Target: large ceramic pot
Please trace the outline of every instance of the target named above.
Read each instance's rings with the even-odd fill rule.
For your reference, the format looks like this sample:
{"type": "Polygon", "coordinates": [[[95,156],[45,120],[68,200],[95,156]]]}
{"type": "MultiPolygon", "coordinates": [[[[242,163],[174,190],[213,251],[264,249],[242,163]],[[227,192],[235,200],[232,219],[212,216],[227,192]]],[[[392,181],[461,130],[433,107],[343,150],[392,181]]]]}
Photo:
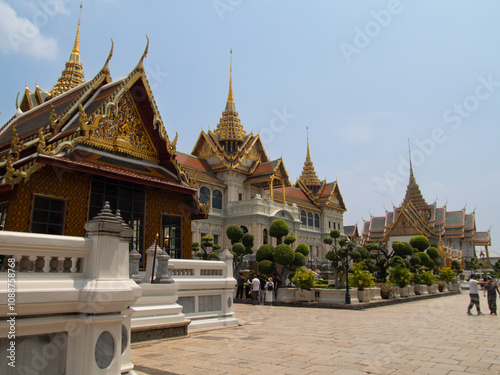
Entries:
{"type": "Polygon", "coordinates": [[[357,297],[359,302],[369,302],[370,300],[370,291],[367,289],[363,289],[365,290],[357,290],[357,297]]]}

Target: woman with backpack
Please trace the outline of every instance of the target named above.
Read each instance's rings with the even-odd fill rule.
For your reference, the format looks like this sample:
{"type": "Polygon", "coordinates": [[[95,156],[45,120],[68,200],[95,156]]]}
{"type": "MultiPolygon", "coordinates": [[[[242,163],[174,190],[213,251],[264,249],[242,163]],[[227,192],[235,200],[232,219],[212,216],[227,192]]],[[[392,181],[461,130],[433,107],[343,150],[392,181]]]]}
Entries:
{"type": "Polygon", "coordinates": [[[274,289],[274,283],[272,277],[269,277],[268,280],[265,285],[265,301],[268,302],[270,306],[272,306],[274,289]]]}

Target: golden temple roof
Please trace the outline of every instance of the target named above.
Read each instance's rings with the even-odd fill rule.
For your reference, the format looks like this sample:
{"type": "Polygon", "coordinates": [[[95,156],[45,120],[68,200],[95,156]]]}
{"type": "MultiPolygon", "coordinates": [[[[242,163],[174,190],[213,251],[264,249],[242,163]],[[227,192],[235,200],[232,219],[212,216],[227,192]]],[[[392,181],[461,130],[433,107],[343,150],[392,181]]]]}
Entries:
{"type": "Polygon", "coordinates": [[[410,175],[406,193],[405,197],[403,201],[402,206],[411,203],[416,209],[420,211],[429,209],[429,207],[425,200],[415,179],[412,167],[411,156],[411,151],[410,153],[410,175]]]}
{"type": "Polygon", "coordinates": [[[216,129],[215,128],[214,133],[218,138],[219,142],[224,143],[226,151],[231,151],[236,148],[231,145],[232,141],[238,143],[243,141],[246,135],[245,131],[238,116],[238,113],[235,108],[232,85],[232,49],[231,51],[230,74],[229,91],[225,109],[219,122],[216,129]]]}
{"type": "Polygon", "coordinates": [[[80,13],[78,23],[77,31],[75,39],[74,46],[69,59],[66,63],[65,68],[62,72],[61,76],[50,92],[50,96],[54,97],[72,89],[77,86],[85,82],[84,77],[83,68],[80,57],[79,46],[79,33],[81,14],[82,5],[80,5],[80,13]]]}
{"type": "Polygon", "coordinates": [[[306,158],[301,176],[299,178],[309,189],[314,190],[315,187],[320,187],[321,183],[315,171],[312,160],[310,155],[309,142],[309,138],[307,134],[307,151],[306,158]]]}

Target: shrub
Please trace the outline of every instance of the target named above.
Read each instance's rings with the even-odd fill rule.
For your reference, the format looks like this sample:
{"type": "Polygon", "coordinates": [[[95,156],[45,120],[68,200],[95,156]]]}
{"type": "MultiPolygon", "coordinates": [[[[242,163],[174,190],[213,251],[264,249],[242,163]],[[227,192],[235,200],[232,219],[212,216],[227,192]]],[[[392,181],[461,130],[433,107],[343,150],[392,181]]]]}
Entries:
{"type": "Polygon", "coordinates": [[[218,253],[213,252],[211,253],[210,254],[208,258],[211,260],[219,260],[220,258],[218,253]]]}
{"type": "Polygon", "coordinates": [[[284,241],[285,244],[290,245],[296,241],[296,237],[295,237],[291,235],[289,236],[287,236],[284,241]]]}
{"type": "Polygon", "coordinates": [[[296,251],[294,254],[294,266],[299,267],[306,265],[306,257],[301,253],[296,251]]]}
{"type": "Polygon", "coordinates": [[[295,257],[293,249],[288,245],[284,244],[279,244],[281,245],[276,246],[273,251],[273,257],[274,261],[281,265],[286,266],[287,266],[293,263],[295,259],[295,257]]]}
{"type": "Polygon", "coordinates": [[[251,233],[247,232],[242,236],[241,241],[246,248],[252,248],[254,245],[254,235],[251,233]]]}
{"type": "Polygon", "coordinates": [[[243,231],[241,227],[239,225],[235,224],[230,224],[232,225],[229,225],[226,231],[226,236],[230,239],[232,244],[234,244],[240,241],[243,236],[243,231]]]}
{"type": "Polygon", "coordinates": [[[292,283],[298,287],[299,288],[309,290],[313,287],[314,283],[314,274],[311,270],[302,268],[298,268],[295,274],[292,279],[292,283]]]}
{"type": "Polygon", "coordinates": [[[374,277],[369,271],[363,269],[363,263],[359,262],[354,265],[353,270],[353,274],[349,278],[350,286],[358,287],[358,290],[363,290],[372,286],[375,284],[374,277]]]}
{"type": "Polygon", "coordinates": [[[259,273],[263,274],[267,274],[267,275],[273,272],[274,268],[274,264],[272,261],[268,260],[261,260],[258,265],[259,273]]]}
{"type": "Polygon", "coordinates": [[[245,248],[243,244],[239,242],[238,242],[234,244],[233,243],[232,251],[238,256],[239,256],[245,253],[245,248]]]}
{"type": "Polygon", "coordinates": [[[427,253],[432,260],[435,260],[441,257],[440,256],[438,249],[434,247],[430,247],[427,251],[427,253]]]}
{"type": "Polygon", "coordinates": [[[394,267],[390,269],[389,273],[391,282],[402,288],[403,288],[409,285],[411,281],[412,275],[411,271],[401,264],[399,264],[394,267]]]}
{"type": "Polygon", "coordinates": [[[304,243],[300,243],[297,247],[295,251],[301,253],[305,256],[308,256],[310,252],[309,246],[308,245],[304,243]]]}
{"type": "Polygon", "coordinates": [[[411,239],[410,241],[410,245],[414,248],[421,252],[424,251],[430,247],[430,243],[428,239],[424,236],[420,235],[421,236],[416,236],[411,239]]]}
{"type": "Polygon", "coordinates": [[[269,233],[271,237],[277,238],[278,242],[280,242],[281,238],[289,233],[289,228],[286,222],[282,219],[275,219],[271,224],[269,229],[269,233]]]}
{"type": "Polygon", "coordinates": [[[272,246],[268,244],[263,244],[265,245],[260,246],[256,253],[256,261],[259,262],[266,260],[272,261],[273,259],[273,246],[272,246]]]}
{"type": "Polygon", "coordinates": [[[453,270],[449,267],[443,267],[445,268],[441,268],[439,278],[442,282],[443,281],[447,283],[451,283],[456,275],[455,271],[453,270]]]}
{"type": "Polygon", "coordinates": [[[431,259],[427,253],[423,252],[419,252],[415,255],[418,256],[420,260],[422,265],[428,268],[432,268],[431,269],[435,266],[435,264],[431,259]]]}
{"type": "Polygon", "coordinates": [[[424,284],[429,286],[432,285],[437,282],[437,280],[435,276],[429,271],[426,272],[420,275],[421,280],[424,284]]]}

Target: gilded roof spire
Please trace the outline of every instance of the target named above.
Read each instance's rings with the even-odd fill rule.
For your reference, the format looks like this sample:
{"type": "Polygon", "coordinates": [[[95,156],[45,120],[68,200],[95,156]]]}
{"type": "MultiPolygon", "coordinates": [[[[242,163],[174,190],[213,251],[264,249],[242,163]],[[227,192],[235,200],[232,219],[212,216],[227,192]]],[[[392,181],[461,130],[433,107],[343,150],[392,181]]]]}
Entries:
{"type": "Polygon", "coordinates": [[[310,154],[309,141],[308,130],[307,126],[307,150],[306,159],[301,176],[299,178],[307,187],[314,191],[321,185],[321,183],[315,171],[312,160],[310,154]]]}
{"type": "MultiPolygon", "coordinates": [[[[220,142],[242,142],[246,134],[246,133],[242,126],[235,107],[232,85],[232,49],[230,52],[230,71],[229,90],[226,105],[218,125],[214,132],[218,137],[220,142]]],[[[236,149],[237,144],[232,147],[230,144],[226,144],[226,150],[236,149]]]]}
{"type": "Polygon", "coordinates": [[[410,143],[408,139],[409,154],[410,172],[409,182],[407,188],[406,194],[404,199],[403,204],[412,203],[414,207],[420,210],[428,210],[428,205],[424,199],[414,176],[412,165],[411,152],[410,143]]]}
{"type": "Polygon", "coordinates": [[[82,4],[80,4],[80,11],[76,35],[73,49],[62,73],[56,84],[50,92],[50,96],[53,97],[57,96],[85,82],[84,78],[83,67],[81,63],[79,48],[79,38],[81,14],[82,8],[82,4]]]}

